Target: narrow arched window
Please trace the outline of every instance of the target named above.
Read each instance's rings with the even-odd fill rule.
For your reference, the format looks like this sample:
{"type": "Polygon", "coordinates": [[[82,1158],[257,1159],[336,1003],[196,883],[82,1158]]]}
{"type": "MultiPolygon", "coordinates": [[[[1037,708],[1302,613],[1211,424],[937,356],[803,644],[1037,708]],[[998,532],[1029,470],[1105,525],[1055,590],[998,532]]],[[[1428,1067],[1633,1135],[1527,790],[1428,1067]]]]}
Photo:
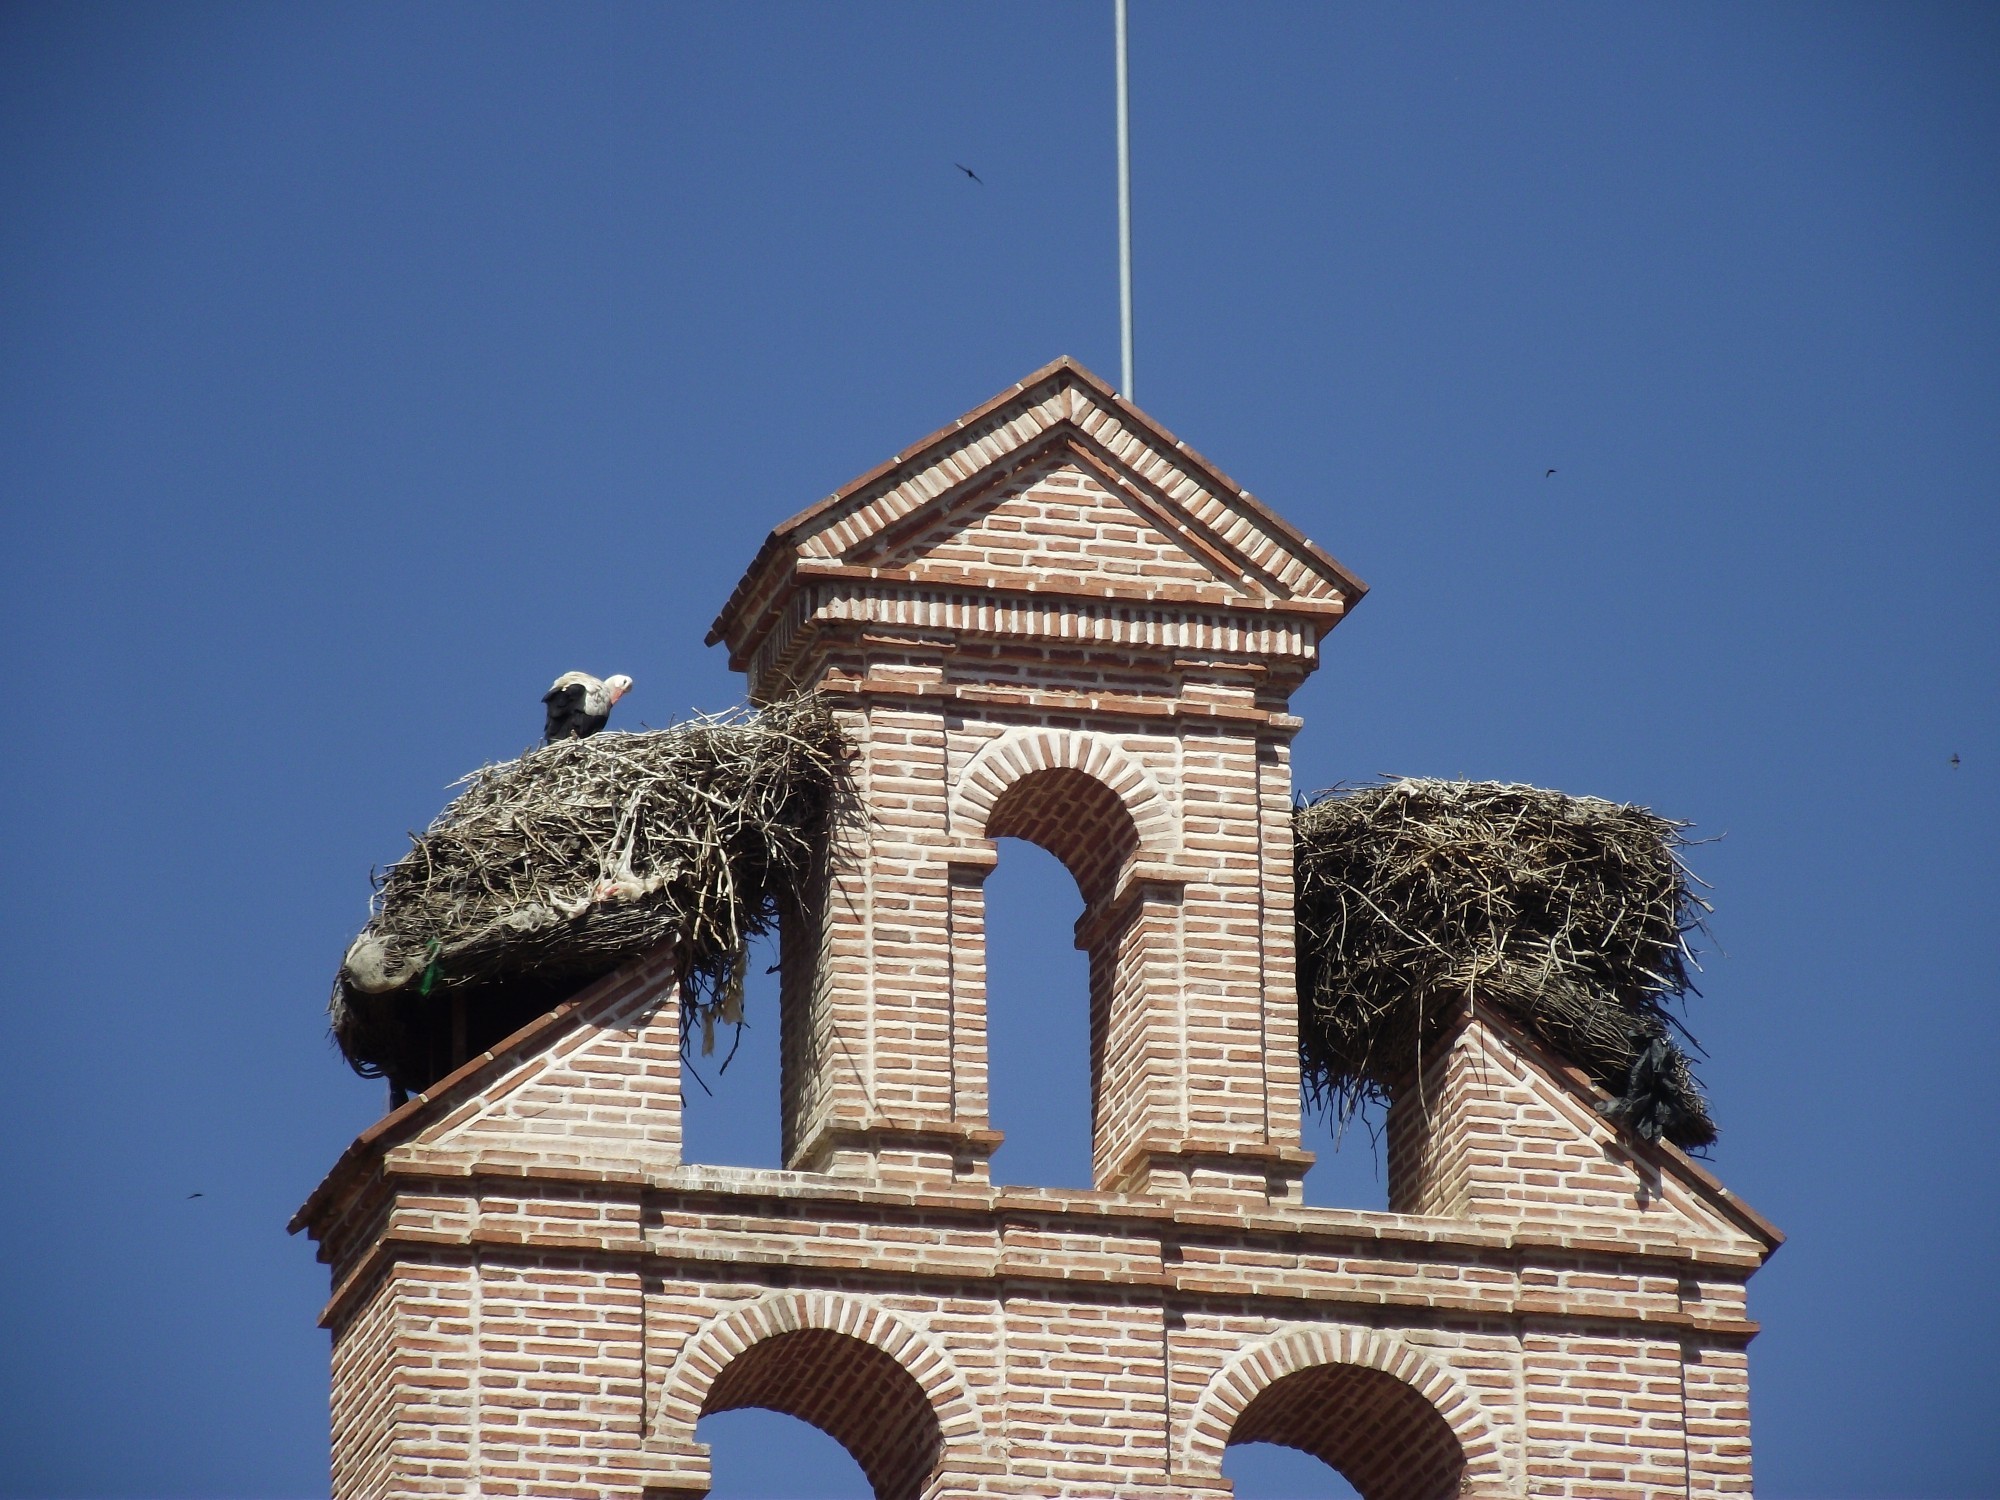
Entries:
{"type": "MultiPolygon", "coordinates": [[[[1143,1109],[1148,1080],[1133,1041],[1133,1012],[1139,998],[1139,965],[1123,961],[1128,919],[1115,913],[1118,879],[1139,845],[1132,817],[1115,792],[1088,773],[1064,767],[1035,771],[1014,781],[993,803],[984,832],[1004,847],[1019,840],[1045,851],[1037,896],[1022,892],[1020,904],[1037,911],[1031,927],[1001,927],[999,985],[994,983],[993,893],[1000,894],[1003,910],[1016,900],[1012,877],[988,877],[989,1069],[1000,1067],[997,1098],[1004,1098],[1035,1052],[1031,1034],[1039,1017],[1051,1041],[1043,1077],[1056,1121],[1065,1116],[1063,1080],[1077,1076],[1074,1058],[1087,1057],[1089,1171],[1081,1173],[1058,1145],[1049,1161],[1059,1179],[1041,1185],[1106,1185],[1132,1121],[1143,1109]],[[1082,950],[1087,1046],[1077,1047],[1076,1005],[1064,1010],[1064,986],[1041,983],[1039,978],[1076,973],[1076,965],[1056,959],[1048,930],[1068,912],[1070,942],[1082,950]]],[[[1004,1149],[996,1168],[1001,1181],[1020,1181],[1015,1169],[1039,1155],[1039,1148],[1010,1159],[1004,1149]]],[[[1022,1123],[1031,1142],[1050,1117],[1022,1123]]],[[[1002,1113],[1020,1115],[1022,1105],[1002,1103],[1002,1113]]]]}
{"type": "MultiPolygon", "coordinates": [[[[857,1338],[825,1328],[805,1327],[781,1332],[751,1344],[722,1367],[702,1399],[697,1432],[702,1440],[733,1439],[732,1424],[716,1417],[748,1410],[783,1415],[822,1433],[864,1478],[861,1492],[882,1500],[918,1500],[935,1477],[943,1451],[943,1430],[924,1388],[896,1356],[857,1338]]],[[[827,1453],[827,1447],[794,1428],[762,1420],[746,1424],[754,1437],[774,1435],[791,1446],[791,1459],[827,1453]]],[[[775,1493],[832,1497],[855,1493],[844,1484],[828,1487],[728,1490],[738,1496],[775,1493]]],[[[725,1493],[727,1452],[711,1452],[716,1495],[725,1493]]],[[[846,1475],[846,1467],[835,1464],[835,1475],[846,1475]]],[[[830,1477],[822,1470],[809,1484],[830,1477]]]]}
{"type": "Polygon", "coordinates": [[[1003,1184],[1086,1188],[1092,1185],[1092,1087],[1089,961],[1075,946],[1075,924],[1085,908],[1075,883],[1057,857],[1022,839],[1003,838],[999,863],[985,881],[986,1001],[990,1123],[1006,1137],[991,1166],[992,1180],[1003,1184]]]}

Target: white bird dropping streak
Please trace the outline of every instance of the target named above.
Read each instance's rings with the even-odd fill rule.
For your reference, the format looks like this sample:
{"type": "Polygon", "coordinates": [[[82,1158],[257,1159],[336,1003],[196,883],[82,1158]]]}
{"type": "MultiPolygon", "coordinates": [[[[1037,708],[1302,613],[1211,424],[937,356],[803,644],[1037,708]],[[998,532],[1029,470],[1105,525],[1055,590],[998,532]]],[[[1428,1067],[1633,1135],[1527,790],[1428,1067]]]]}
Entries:
{"type": "Polygon", "coordinates": [[[1128,401],[1134,399],[1129,136],[1127,42],[1127,0],[1114,0],[1116,43],[1116,96],[1119,218],[1122,393],[1128,401]]]}

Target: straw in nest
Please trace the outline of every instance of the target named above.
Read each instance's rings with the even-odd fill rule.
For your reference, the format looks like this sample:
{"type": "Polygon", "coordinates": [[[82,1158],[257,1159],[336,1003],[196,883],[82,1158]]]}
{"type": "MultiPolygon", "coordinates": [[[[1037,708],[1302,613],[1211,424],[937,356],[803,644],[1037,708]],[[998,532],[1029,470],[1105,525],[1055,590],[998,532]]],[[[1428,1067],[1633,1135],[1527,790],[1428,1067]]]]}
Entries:
{"type": "Polygon", "coordinates": [[[461,1043],[478,1049],[622,964],[668,940],[678,943],[687,1033],[741,1020],[746,939],[764,934],[811,877],[845,760],[838,729],[823,703],[808,694],[744,713],[699,719],[660,731],[561,740],[465,777],[465,789],[379,878],[372,917],[350,947],[335,982],[330,1008],[334,1037],[356,1071],[417,1090],[461,1059],[441,1035],[455,1014],[461,1043]]]}
{"type": "Polygon", "coordinates": [[[1666,1005],[1691,989],[1688,937],[1708,910],[1679,856],[1685,826],[1640,808],[1525,786],[1406,778],[1327,794],[1301,805],[1294,814],[1302,1067],[1309,1095],[1344,1121],[1366,1104],[1392,1099],[1468,997],[1480,996],[1619,1097],[1603,1111],[1646,1137],[1698,1148],[1716,1134],[1685,1055],[1670,1035],[1681,1027],[1666,1005]]]}

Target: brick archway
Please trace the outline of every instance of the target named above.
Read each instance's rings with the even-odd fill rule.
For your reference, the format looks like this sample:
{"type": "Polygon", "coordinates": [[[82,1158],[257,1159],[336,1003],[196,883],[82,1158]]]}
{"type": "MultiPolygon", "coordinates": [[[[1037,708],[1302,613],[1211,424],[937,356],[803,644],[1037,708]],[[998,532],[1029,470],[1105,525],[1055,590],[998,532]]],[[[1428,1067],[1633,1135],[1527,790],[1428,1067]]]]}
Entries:
{"type": "MultiPolygon", "coordinates": [[[[986,743],[968,765],[953,794],[950,821],[961,840],[1019,837],[1055,855],[1075,881],[1085,909],[1075,928],[1075,944],[1088,955],[1092,1181],[1098,1190],[1122,1191],[1153,1170],[1150,1142],[1179,1140],[1188,1133],[1187,1083],[1170,1061],[1184,1048],[1184,988],[1179,982],[1185,873],[1176,866],[1175,815],[1150,770],[1109,735],[1075,730],[1015,728],[986,743]]],[[[964,919],[954,972],[985,974],[984,868],[980,868],[957,898],[964,919]]],[[[972,1048],[984,1050],[984,1010],[972,1048]]]]}
{"type": "Polygon", "coordinates": [[[1129,816],[1135,848],[1144,858],[1169,859],[1176,851],[1173,812],[1150,771],[1108,736],[1077,730],[1016,728],[987,743],[967,766],[952,793],[950,820],[954,831],[961,839],[986,837],[995,806],[1016,783],[1040,773],[1066,772],[1091,780],[1108,790],[1129,816]]]}
{"type": "Polygon", "coordinates": [[[829,1293],[789,1293],[770,1296],[715,1318],[694,1336],[670,1375],[652,1426],[654,1441],[677,1447],[693,1444],[696,1421],[715,1412],[757,1407],[795,1416],[834,1437],[855,1458],[880,1500],[916,1500],[947,1451],[976,1448],[985,1423],[949,1356],[927,1336],[870,1302],[829,1293]]]}
{"type": "Polygon", "coordinates": [[[1063,768],[1035,771],[1012,782],[994,802],[983,832],[990,838],[1017,837],[1052,853],[1069,870],[1086,904],[1094,906],[1112,894],[1118,874],[1138,849],[1139,834],[1127,808],[1106,784],[1081,771],[1063,768]]]}
{"type": "Polygon", "coordinates": [[[1316,1326],[1277,1332],[1243,1350],[1214,1376],[1195,1408],[1184,1449],[1186,1473],[1219,1477],[1224,1448],[1232,1442],[1266,1441],[1302,1449],[1341,1471],[1366,1500],[1439,1500],[1464,1495],[1497,1496],[1509,1493],[1499,1440],[1476,1398],[1456,1373],[1401,1340],[1368,1328],[1316,1326]]]}

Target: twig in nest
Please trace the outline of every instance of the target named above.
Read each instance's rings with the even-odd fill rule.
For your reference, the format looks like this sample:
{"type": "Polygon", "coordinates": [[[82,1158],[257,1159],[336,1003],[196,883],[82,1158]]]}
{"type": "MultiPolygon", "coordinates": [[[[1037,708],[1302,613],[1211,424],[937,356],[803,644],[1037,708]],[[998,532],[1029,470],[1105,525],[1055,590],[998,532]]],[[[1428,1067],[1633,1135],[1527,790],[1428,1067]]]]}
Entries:
{"type": "Polygon", "coordinates": [[[1689,935],[1709,910],[1679,856],[1685,826],[1640,808],[1518,785],[1402,778],[1304,801],[1294,812],[1302,1071],[1309,1097],[1342,1121],[1413,1080],[1425,1046],[1436,1041],[1464,999],[1477,994],[1613,1091],[1628,1096],[1624,1117],[1686,1146],[1706,1145],[1716,1137],[1701,1092],[1669,1030],[1685,1030],[1666,1005],[1691,990],[1689,935]],[[1629,1099],[1642,1085],[1650,1094],[1643,1109],[1629,1099]]]}
{"type": "Polygon", "coordinates": [[[561,740],[467,776],[463,791],[380,877],[371,919],[347,952],[330,1003],[335,1038],[356,1070],[419,1090],[446,1069],[421,999],[457,996],[495,1019],[480,1030],[523,1019],[663,942],[675,941],[680,953],[684,1034],[741,1018],[744,944],[771,929],[817,874],[829,819],[842,789],[846,753],[832,715],[818,699],[805,695],[746,712],[698,719],[665,730],[561,740]]]}

